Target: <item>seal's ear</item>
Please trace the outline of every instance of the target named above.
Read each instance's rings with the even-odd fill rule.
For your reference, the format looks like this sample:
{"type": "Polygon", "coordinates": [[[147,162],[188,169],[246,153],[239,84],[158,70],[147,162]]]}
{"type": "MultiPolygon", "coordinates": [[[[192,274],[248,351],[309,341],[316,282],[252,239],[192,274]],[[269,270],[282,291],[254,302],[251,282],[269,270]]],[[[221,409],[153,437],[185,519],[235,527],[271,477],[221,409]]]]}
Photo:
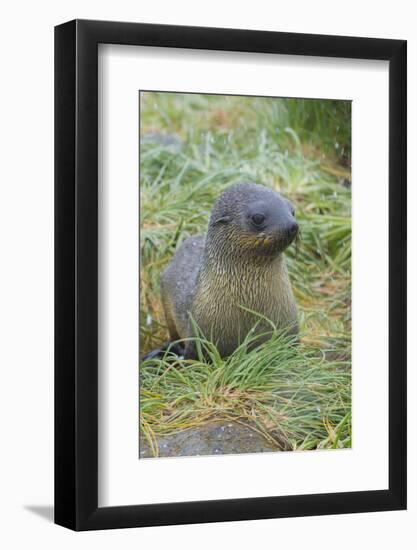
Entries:
{"type": "Polygon", "coordinates": [[[223,224],[221,223],[226,223],[230,222],[231,218],[230,216],[224,215],[226,216],[221,216],[221,217],[216,219],[212,221],[212,225],[223,224]]]}

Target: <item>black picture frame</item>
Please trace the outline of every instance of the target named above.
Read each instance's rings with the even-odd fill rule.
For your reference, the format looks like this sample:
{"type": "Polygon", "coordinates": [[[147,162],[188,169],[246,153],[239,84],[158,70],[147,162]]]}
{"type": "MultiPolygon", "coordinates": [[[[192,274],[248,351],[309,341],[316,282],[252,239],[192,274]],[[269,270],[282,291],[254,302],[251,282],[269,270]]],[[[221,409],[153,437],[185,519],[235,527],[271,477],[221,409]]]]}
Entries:
{"type": "Polygon", "coordinates": [[[269,518],[395,510],[406,509],[406,111],[406,41],[212,28],[206,28],[79,20],[74,20],[55,27],[55,523],[76,530],[86,530],[269,518]],[[98,45],[103,43],[328,57],[389,60],[389,489],[328,494],[317,494],[110,507],[98,507],[98,288],[98,45]]]}

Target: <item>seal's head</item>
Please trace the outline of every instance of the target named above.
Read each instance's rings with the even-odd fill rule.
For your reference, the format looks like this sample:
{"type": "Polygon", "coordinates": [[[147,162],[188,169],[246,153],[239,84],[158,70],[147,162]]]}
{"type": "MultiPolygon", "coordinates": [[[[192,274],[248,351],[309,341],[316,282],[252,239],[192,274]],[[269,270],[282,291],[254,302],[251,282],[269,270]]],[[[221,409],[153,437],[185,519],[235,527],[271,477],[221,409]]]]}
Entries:
{"type": "Polygon", "coordinates": [[[222,253],[228,247],[235,252],[261,257],[275,257],[289,246],[298,234],[298,225],[295,219],[294,207],[288,200],[276,192],[259,184],[243,183],[231,186],[219,197],[213,208],[209,225],[208,237],[223,248],[222,253]]]}

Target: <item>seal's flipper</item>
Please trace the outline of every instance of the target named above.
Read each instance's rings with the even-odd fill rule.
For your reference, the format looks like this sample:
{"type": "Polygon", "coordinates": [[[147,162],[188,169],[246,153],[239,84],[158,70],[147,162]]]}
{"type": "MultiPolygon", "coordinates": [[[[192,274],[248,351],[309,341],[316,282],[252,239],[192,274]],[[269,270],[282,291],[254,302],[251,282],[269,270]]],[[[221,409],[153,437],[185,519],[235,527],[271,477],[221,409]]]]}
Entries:
{"type": "Polygon", "coordinates": [[[185,349],[184,345],[180,343],[167,342],[160,348],[155,349],[148,352],[142,357],[142,362],[147,360],[154,359],[162,359],[167,353],[175,355],[179,358],[184,357],[185,349]]]}
{"type": "Polygon", "coordinates": [[[156,348],[158,349],[152,350],[144,355],[142,359],[142,362],[148,360],[158,358],[156,359],[161,359],[165,353],[165,350],[160,348],[156,348]]]}

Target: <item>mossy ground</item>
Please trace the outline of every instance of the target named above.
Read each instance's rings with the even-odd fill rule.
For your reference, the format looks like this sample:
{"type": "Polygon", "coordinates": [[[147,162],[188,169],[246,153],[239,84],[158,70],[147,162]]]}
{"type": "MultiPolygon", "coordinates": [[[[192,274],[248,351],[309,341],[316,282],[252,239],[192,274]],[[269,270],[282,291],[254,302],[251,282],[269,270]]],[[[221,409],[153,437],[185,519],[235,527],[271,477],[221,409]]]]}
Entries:
{"type": "Polygon", "coordinates": [[[140,422],[142,432],[158,454],[157,436],[178,431],[216,419],[230,419],[248,423],[265,436],[292,450],[351,447],[351,242],[350,103],[337,101],[255,98],[148,92],[141,94],[140,216],[141,236],[140,340],[142,354],[168,339],[160,296],[160,274],[184,239],[191,235],[205,232],[212,205],[223,189],[235,182],[255,181],[278,190],[293,201],[301,231],[299,242],[286,253],[291,280],[299,311],[301,330],[300,345],[293,347],[283,335],[275,332],[268,343],[250,352],[243,346],[230,358],[222,360],[209,342],[201,341],[210,351],[194,362],[167,358],[156,365],[148,361],[141,364],[140,422]]]}

